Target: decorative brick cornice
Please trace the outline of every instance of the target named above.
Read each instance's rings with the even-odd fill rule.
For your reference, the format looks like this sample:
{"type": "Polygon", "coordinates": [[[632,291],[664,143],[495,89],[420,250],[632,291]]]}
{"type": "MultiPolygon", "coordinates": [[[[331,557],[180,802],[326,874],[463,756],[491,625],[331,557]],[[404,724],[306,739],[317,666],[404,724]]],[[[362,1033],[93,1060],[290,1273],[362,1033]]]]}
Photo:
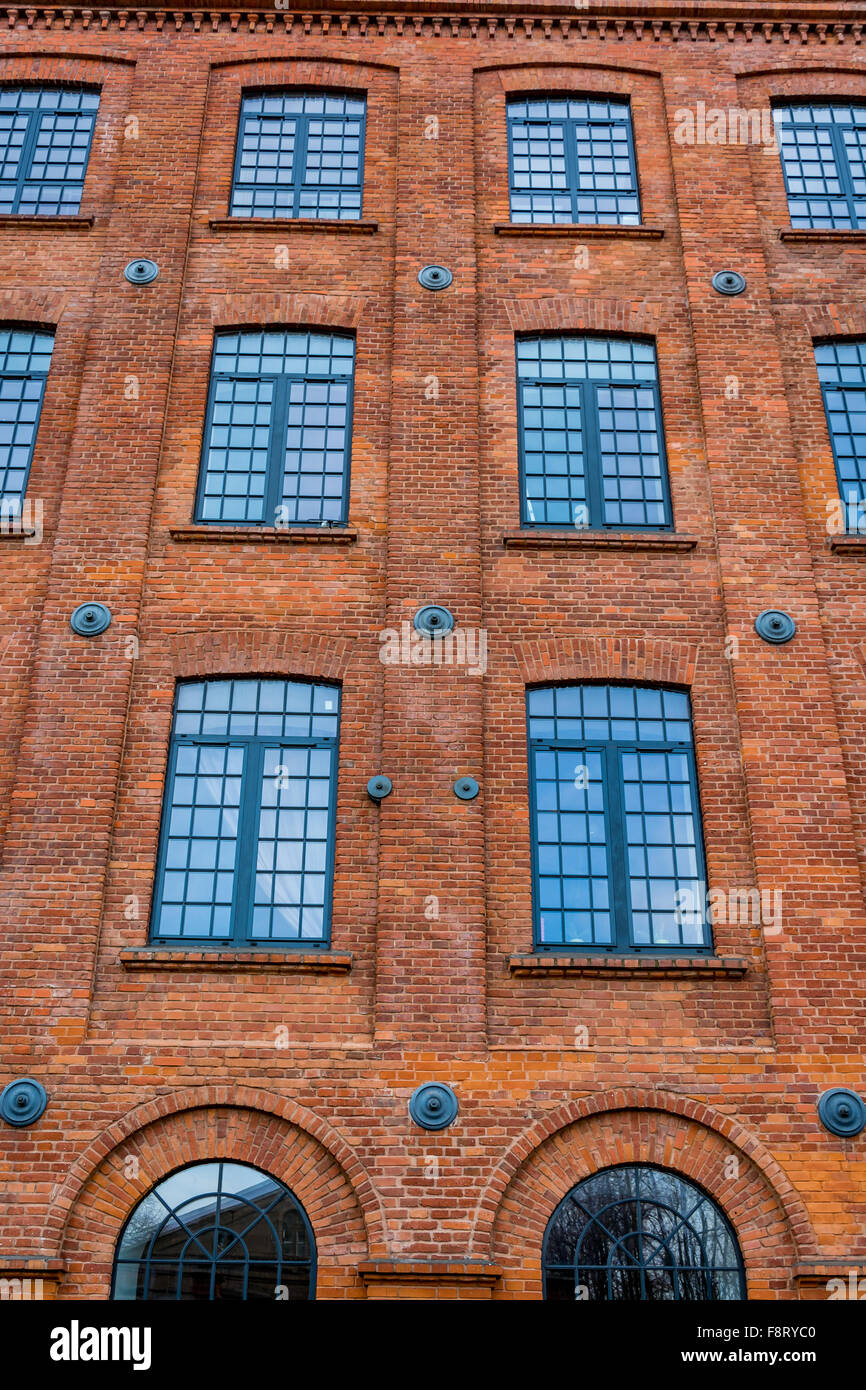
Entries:
{"type": "Polygon", "coordinates": [[[578,638],[540,638],[512,643],[513,649],[522,678],[527,685],[545,682],[592,680],[612,680],[645,681],[690,687],[694,682],[699,646],[662,639],[587,636],[578,638]]]}
{"type": "Polygon", "coordinates": [[[618,332],[654,336],[666,312],[660,302],[635,300],[631,302],[610,298],[605,299],[562,295],[543,297],[502,300],[510,324],[515,333],[534,333],[568,331],[618,332]]]}
{"type": "Polygon", "coordinates": [[[8,6],[5,11],[6,30],[43,31],[86,31],[92,33],[180,32],[196,35],[231,32],[244,36],[269,34],[362,39],[381,37],[505,38],[519,42],[536,39],[599,40],[615,45],[624,41],[675,42],[688,44],[731,43],[738,40],[757,45],[778,45],[796,51],[809,43],[829,51],[843,43],[861,45],[866,12],[853,5],[845,18],[836,7],[797,6],[791,10],[775,4],[755,5],[752,16],[732,16],[725,5],[696,5],[694,14],[671,12],[673,7],[643,3],[628,14],[622,7],[615,16],[579,12],[564,4],[535,10],[530,0],[521,0],[518,9],[503,3],[488,5],[482,15],[470,4],[451,3],[450,13],[426,12],[422,4],[384,15],[376,4],[355,3],[350,11],[305,9],[294,11],[276,9],[259,0],[254,5],[236,9],[215,4],[206,10],[104,7],[62,7],[8,6]]]}
{"type": "Polygon", "coordinates": [[[248,326],[253,324],[291,326],[326,326],[337,329],[354,330],[360,321],[366,301],[365,296],[306,293],[283,294],[261,292],[246,294],[228,294],[211,297],[209,301],[211,321],[214,327],[248,326]]]}

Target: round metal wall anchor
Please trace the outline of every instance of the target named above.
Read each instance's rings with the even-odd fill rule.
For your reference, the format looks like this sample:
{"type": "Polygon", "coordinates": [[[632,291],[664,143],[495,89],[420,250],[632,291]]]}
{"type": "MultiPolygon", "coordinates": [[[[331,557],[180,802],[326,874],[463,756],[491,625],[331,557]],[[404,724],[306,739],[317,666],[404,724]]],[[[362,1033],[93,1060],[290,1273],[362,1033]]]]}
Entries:
{"type": "Polygon", "coordinates": [[[440,290],[446,288],[452,283],[453,277],[452,272],[444,266],[438,265],[425,265],[418,274],[418,281],[425,288],[431,290],[440,290]]]}
{"type": "Polygon", "coordinates": [[[153,260],[145,258],[136,258],[128,263],[124,271],[125,278],[131,283],[138,285],[142,285],[150,283],[157,278],[159,271],[158,265],[153,260]]]}
{"type": "Polygon", "coordinates": [[[455,623],[454,616],[447,608],[437,605],[426,605],[417,611],[413,621],[415,629],[424,635],[434,637],[443,635],[453,630],[455,623]]]}
{"type": "Polygon", "coordinates": [[[25,1077],[14,1080],[7,1085],[0,1094],[0,1117],[10,1125],[17,1127],[25,1127],[35,1122],[43,1113],[47,1104],[47,1094],[42,1084],[33,1078],[25,1077]]]}
{"type": "Polygon", "coordinates": [[[456,1094],[451,1087],[443,1083],[428,1083],[416,1088],[409,1101],[409,1112],[413,1121],[422,1128],[429,1130],[438,1130],[446,1128],[456,1119],[459,1107],[456,1094]]]}
{"type": "Polygon", "coordinates": [[[741,294],[746,288],[746,279],[741,273],[730,270],[716,272],[712,278],[712,287],[721,294],[729,296],[735,296],[741,294]]]}
{"type": "Polygon", "coordinates": [[[392,789],[392,782],[387,776],[381,775],[370,778],[367,784],[367,791],[369,796],[374,802],[379,803],[391,793],[392,789]]]}
{"type": "Polygon", "coordinates": [[[111,613],[107,606],[98,602],[89,602],[80,605],[75,609],[70,618],[70,625],[73,631],[82,636],[95,636],[105,631],[111,623],[112,617],[111,613]]]}
{"type": "Polygon", "coordinates": [[[462,800],[467,801],[477,798],[479,791],[479,784],[473,777],[461,777],[454,783],[453,788],[455,795],[462,800]]]}
{"type": "Polygon", "coordinates": [[[781,644],[788,642],[794,635],[796,631],[796,624],[790,615],[780,610],[765,610],[758,615],[755,621],[755,629],[759,636],[768,643],[781,644]]]}
{"type": "Polygon", "coordinates": [[[866,1106],[860,1096],[847,1088],[832,1088],[822,1094],[818,1101],[818,1112],[821,1122],[828,1131],[842,1137],[856,1137],[866,1126],[866,1106]]]}

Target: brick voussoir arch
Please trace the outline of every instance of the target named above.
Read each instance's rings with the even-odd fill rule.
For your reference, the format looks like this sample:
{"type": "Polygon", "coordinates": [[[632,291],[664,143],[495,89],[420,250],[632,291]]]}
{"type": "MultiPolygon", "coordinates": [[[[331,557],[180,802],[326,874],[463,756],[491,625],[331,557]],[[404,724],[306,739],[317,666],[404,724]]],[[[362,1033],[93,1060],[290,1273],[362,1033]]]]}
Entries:
{"type": "Polygon", "coordinates": [[[817,306],[809,306],[803,309],[803,319],[807,332],[812,339],[817,339],[850,336],[855,337],[866,337],[866,306],[857,304],[831,304],[817,306]]]}
{"type": "Polygon", "coordinates": [[[380,1257],[387,1253],[388,1241],[384,1209],[373,1181],[352,1148],[330,1124],[298,1102],[259,1088],[223,1085],[212,1085],[162,1094],[134,1107],[116,1120],[92,1141],[72,1166],[54,1199],[44,1227],[44,1250],[51,1256],[60,1255],[70,1218],[85,1188],[102,1163],[129,1140],[145,1134],[150,1127],[175,1117],[182,1118],[203,1111],[226,1111],[235,1116],[251,1115],[264,1122],[281,1121],[315,1141],[331,1157],[343,1174],[361,1212],[370,1258],[380,1257]]]}
{"type": "Polygon", "coordinates": [[[255,292],[209,297],[208,304],[211,325],[216,329],[262,325],[278,325],[282,327],[326,327],[334,330],[351,331],[358,327],[366,302],[366,297],[355,295],[331,295],[316,293],[275,293],[255,292]]]}
{"type": "Polygon", "coordinates": [[[15,288],[0,289],[0,324],[17,323],[43,329],[57,327],[68,302],[68,295],[64,293],[49,292],[15,288]]]}
{"type": "Polygon", "coordinates": [[[201,676],[242,674],[308,678],[320,680],[342,680],[355,654],[357,645],[353,639],[263,629],[233,628],[217,631],[185,631],[172,635],[169,641],[169,661],[172,673],[177,678],[193,678],[201,676]]]}
{"type": "Polygon", "coordinates": [[[619,333],[654,337],[662,325],[669,319],[671,312],[661,301],[646,300],[594,299],[563,295],[546,297],[506,299],[502,301],[511,327],[515,333],[578,332],[619,333]]]}
{"type": "Polygon", "coordinates": [[[671,640],[588,635],[575,638],[538,638],[512,643],[513,650],[523,680],[527,685],[583,680],[648,682],[690,687],[694,682],[700,644],[683,643],[671,640]]]}
{"type": "MultiPolygon", "coordinates": [[[[515,1141],[494,1172],[478,1204],[475,1216],[470,1254],[491,1259],[495,1226],[510,1184],[547,1141],[574,1126],[604,1116],[630,1111],[635,1117],[665,1116],[691,1122],[745,1156],[757,1169],[784,1216],[798,1260],[816,1259],[818,1246],[806,1206],[779,1163],[754,1134],[750,1133],[737,1121],[702,1102],[673,1092],[636,1088],[623,1088],[566,1102],[535,1122],[515,1141]]],[[[592,1172],[621,1159],[601,1157],[597,1146],[583,1150],[593,1158],[592,1172]]],[[[667,1165],[689,1176],[689,1168],[682,1151],[668,1158],[667,1165]]],[[[554,1203],[565,1195],[553,1193],[554,1203]]]]}

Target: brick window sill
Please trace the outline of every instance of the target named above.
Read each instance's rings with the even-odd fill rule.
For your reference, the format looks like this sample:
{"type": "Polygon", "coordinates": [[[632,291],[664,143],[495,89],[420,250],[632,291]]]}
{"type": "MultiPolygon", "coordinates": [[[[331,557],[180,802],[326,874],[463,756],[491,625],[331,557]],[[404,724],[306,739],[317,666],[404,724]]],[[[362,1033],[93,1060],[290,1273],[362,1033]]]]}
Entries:
{"type": "Polygon", "coordinates": [[[358,1272],[366,1285],[380,1283],[390,1284],[447,1283],[471,1284],[492,1287],[501,1277],[502,1271],[500,1267],[491,1263],[479,1261],[413,1261],[378,1260],[359,1262],[358,1272]]]}
{"type": "Polygon", "coordinates": [[[508,548],[535,549],[568,548],[593,549],[622,549],[636,551],[661,551],[684,552],[695,549],[699,540],[694,536],[669,532],[622,532],[575,529],[524,529],[508,530],[503,535],[503,544],[508,548]]]}
{"type": "Polygon", "coordinates": [[[508,959],[508,967],[512,974],[518,976],[567,976],[600,977],[615,975],[633,977],[644,975],[666,978],[698,978],[707,975],[741,978],[750,967],[746,957],[716,957],[710,956],[692,957],[618,956],[612,955],[594,956],[542,954],[533,954],[512,955],[508,959]]]}
{"type": "Polygon", "coordinates": [[[62,230],[71,230],[75,229],[86,230],[93,226],[94,219],[92,215],[43,215],[1,214],[0,219],[0,229],[18,227],[29,229],[62,230]]]}
{"type": "Polygon", "coordinates": [[[866,229],[827,228],[823,229],[791,228],[784,228],[779,230],[779,239],[784,242],[803,243],[846,242],[853,244],[860,244],[866,242],[866,229]]]}
{"type": "Polygon", "coordinates": [[[353,958],[351,953],[324,951],[303,952],[290,950],[278,951],[252,950],[180,949],[159,947],[121,950],[120,961],[124,970],[169,971],[183,971],[198,970],[237,973],[276,973],[343,974],[351,970],[353,958]]]}
{"type": "Polygon", "coordinates": [[[169,528],[172,540],[183,542],[210,543],[283,544],[299,543],[348,545],[358,541],[358,531],[356,527],[348,526],[333,527],[303,526],[280,528],[253,526],[201,525],[169,528]]]}
{"type": "Polygon", "coordinates": [[[597,224],[571,223],[561,224],[527,223],[498,223],[493,226],[494,234],[508,236],[563,237],[586,237],[598,239],[616,238],[623,239],[658,240],[664,237],[664,228],[641,225],[597,224]]]}
{"type": "Polygon", "coordinates": [[[866,557],[866,535],[848,534],[840,534],[829,537],[828,545],[831,552],[841,554],[853,556],[866,557]]]}
{"type": "Polygon", "coordinates": [[[370,235],[377,233],[379,229],[378,221],[362,220],[349,220],[306,218],[263,218],[229,217],[210,219],[208,225],[212,230],[221,232],[274,230],[282,232],[293,231],[316,231],[370,235]]]}

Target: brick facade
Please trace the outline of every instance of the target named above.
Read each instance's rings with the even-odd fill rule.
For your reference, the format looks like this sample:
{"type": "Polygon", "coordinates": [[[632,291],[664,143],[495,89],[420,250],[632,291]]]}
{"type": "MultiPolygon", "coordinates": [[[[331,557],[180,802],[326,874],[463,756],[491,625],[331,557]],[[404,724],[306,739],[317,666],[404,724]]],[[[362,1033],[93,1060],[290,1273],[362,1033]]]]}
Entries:
{"type": "Polygon", "coordinates": [[[866,55],[855,7],[753,5],[746,19],[701,2],[680,22],[655,5],[594,11],[508,2],[481,8],[283,12],[9,9],[0,52],[0,83],[95,83],[102,96],[79,219],[0,219],[0,321],[57,329],[28,495],[44,503],[42,542],[0,535],[0,790],[3,1077],[36,1076],[49,1091],[49,1108],[33,1128],[0,1127],[0,1273],[39,1272],[57,1298],[108,1298],[116,1237],[139,1196],[183,1162],[220,1156],[258,1164],[293,1188],[316,1231],[319,1298],[540,1298],[540,1242],[555,1205],[578,1180],[613,1162],[642,1161],[674,1169],[705,1187],[735,1225],[752,1299],[825,1297],[828,1277],[866,1269],[864,1139],[836,1139],[818,1123],[816,1099],[835,1084],[863,1092],[866,823],[866,548],[830,544],[826,502],[839,494],[811,345],[826,336],[866,336],[866,234],[779,236],[790,225],[779,158],[758,145],[677,143],[678,108],[763,107],[777,97],[866,99],[866,55]],[[524,690],[534,683],[590,680],[673,684],[691,693],[710,888],[782,892],[783,930],[719,922],[712,968],[677,960],[663,970],[533,956],[524,690]],[[248,674],[338,681],[343,689],[331,950],[246,958],[146,948],[175,680],[248,674]],[[348,533],[200,538],[191,530],[214,329],[270,325],[340,329],[357,337],[348,533]],[[652,336],[657,348],[674,519],[673,537],[618,543],[576,535],[548,544],[519,537],[514,334],[582,330],[652,336]],[[256,85],[336,87],[367,94],[363,222],[270,227],[226,224],[241,91],[256,85]],[[509,229],[505,100],[531,91],[618,94],[632,100],[643,228],[509,229]],[[487,671],[382,664],[379,633],[439,602],[488,639],[487,671]],[[409,1121],[410,1092],[427,1080],[448,1081],[459,1095],[459,1120],[437,1135],[409,1121]],[[72,608],[90,598],[110,605],[113,625],[93,640],[69,631],[72,608]],[[785,647],[762,643],[752,623],[768,607],[791,612],[799,631],[785,647]],[[122,268],[137,255],[160,264],[152,285],[127,284],[122,268]],[[717,269],[742,271],[748,291],[728,299],[710,287],[717,269]],[[431,294],[416,279],[430,261],[453,271],[451,288],[431,294]],[[393,779],[394,793],[378,807],[365,792],[375,772],[393,779]],[[480,780],[478,800],[458,801],[451,786],[461,773],[480,780]]]}

